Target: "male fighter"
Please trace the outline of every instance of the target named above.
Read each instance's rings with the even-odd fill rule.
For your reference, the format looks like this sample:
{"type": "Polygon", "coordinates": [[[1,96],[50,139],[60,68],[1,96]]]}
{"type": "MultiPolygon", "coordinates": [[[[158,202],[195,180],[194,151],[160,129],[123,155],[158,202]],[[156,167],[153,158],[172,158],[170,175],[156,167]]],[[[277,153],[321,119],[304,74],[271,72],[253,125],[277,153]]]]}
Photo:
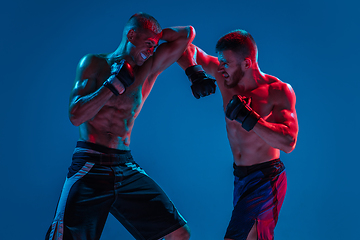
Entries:
{"type": "Polygon", "coordinates": [[[130,137],[134,122],[151,90],[158,75],[178,59],[195,36],[193,26],[177,27],[162,29],[156,19],[146,13],[137,13],[131,17],[124,28],[122,40],[119,46],[113,53],[105,54],[89,54],[82,58],[78,65],[75,82],[70,96],[69,117],[74,126],[79,126],[80,135],[60,198],[54,220],[47,234],[46,239],[83,240],[92,240],[99,239],[109,212],[115,216],[136,239],[141,240],[173,239],[180,240],[189,239],[189,231],[186,223],[166,194],[162,190],[139,166],[133,159],[130,152],[130,137]],[[158,46],[159,40],[165,41],[158,46]]]}
{"type": "Polygon", "coordinates": [[[298,125],[295,107],[295,94],[291,86],[270,75],[261,72],[257,60],[258,53],[256,43],[250,34],[243,30],[235,30],[222,37],[216,44],[217,58],[207,54],[197,46],[190,44],[178,62],[185,71],[192,83],[193,94],[197,99],[215,92],[215,80],[208,76],[204,71],[215,77],[223,99],[223,105],[225,113],[227,133],[234,160],[234,207],[231,219],[225,235],[225,239],[243,240],[262,239],[273,239],[274,229],[278,219],[278,215],[284,199],[287,183],[284,164],[279,159],[281,150],[287,153],[291,152],[295,147],[298,133],[298,125]]]}

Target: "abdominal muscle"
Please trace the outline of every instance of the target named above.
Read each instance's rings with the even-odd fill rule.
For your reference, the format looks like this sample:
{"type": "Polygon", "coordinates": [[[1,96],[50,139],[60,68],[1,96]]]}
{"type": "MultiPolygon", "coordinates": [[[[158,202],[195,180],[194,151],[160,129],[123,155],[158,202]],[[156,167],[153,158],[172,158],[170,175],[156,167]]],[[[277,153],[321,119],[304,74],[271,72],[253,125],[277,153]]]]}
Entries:
{"type": "Polygon", "coordinates": [[[141,94],[139,91],[138,94],[132,94],[128,96],[113,96],[108,102],[94,117],[80,126],[80,140],[99,144],[111,148],[123,150],[129,150],[131,132],[134,124],[134,121],[141,109],[143,104],[141,100],[141,94]]]}
{"type": "Polygon", "coordinates": [[[239,166],[249,166],[269,161],[280,157],[280,150],[274,148],[269,145],[257,135],[252,131],[248,132],[242,128],[241,124],[235,121],[231,121],[226,118],[226,123],[227,133],[235,164],[239,166]]]}

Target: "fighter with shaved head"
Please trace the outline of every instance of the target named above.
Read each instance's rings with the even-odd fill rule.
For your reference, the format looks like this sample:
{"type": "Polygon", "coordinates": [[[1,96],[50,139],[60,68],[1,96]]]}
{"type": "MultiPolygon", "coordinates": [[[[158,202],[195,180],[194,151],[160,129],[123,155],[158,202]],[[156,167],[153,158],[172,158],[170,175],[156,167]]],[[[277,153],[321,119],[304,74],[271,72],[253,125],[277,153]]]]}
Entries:
{"type": "Polygon", "coordinates": [[[109,211],[137,240],[155,240],[161,238],[179,240],[189,240],[189,232],[186,222],[163,191],[145,172],[134,160],[130,152],[130,137],[134,122],[151,90],[158,75],[178,59],[195,36],[195,31],[191,26],[166,28],[162,29],[156,19],[145,13],[137,13],[130,18],[124,29],[121,43],[114,52],[103,54],[89,54],[83,57],[78,64],[75,81],[70,95],[69,116],[72,124],[79,127],[80,136],[75,149],[53,222],[46,236],[46,240],[92,240],[99,239],[106,221],[109,211]]]}

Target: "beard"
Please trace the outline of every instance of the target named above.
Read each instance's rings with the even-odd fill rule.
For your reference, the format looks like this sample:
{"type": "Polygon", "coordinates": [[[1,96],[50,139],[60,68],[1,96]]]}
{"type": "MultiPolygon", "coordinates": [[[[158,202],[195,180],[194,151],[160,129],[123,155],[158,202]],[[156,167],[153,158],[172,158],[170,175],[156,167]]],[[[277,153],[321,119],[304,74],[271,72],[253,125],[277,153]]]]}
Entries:
{"type": "Polygon", "coordinates": [[[229,88],[233,88],[236,87],[243,77],[244,77],[245,73],[244,70],[243,72],[240,65],[237,70],[234,72],[233,76],[230,77],[230,81],[224,81],[224,83],[225,87],[231,89],[229,88]]]}

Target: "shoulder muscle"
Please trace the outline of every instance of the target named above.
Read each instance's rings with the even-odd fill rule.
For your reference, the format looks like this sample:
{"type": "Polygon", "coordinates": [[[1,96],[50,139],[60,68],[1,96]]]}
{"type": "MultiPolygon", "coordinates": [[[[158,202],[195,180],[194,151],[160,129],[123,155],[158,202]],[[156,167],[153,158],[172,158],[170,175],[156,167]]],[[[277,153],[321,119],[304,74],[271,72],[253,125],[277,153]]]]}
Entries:
{"type": "Polygon", "coordinates": [[[90,93],[96,90],[97,82],[97,76],[99,72],[100,69],[106,60],[97,56],[98,55],[89,54],[87,55],[86,55],[80,60],[76,70],[76,75],[73,87],[70,98],[73,98],[77,96],[82,96],[90,93]]]}

